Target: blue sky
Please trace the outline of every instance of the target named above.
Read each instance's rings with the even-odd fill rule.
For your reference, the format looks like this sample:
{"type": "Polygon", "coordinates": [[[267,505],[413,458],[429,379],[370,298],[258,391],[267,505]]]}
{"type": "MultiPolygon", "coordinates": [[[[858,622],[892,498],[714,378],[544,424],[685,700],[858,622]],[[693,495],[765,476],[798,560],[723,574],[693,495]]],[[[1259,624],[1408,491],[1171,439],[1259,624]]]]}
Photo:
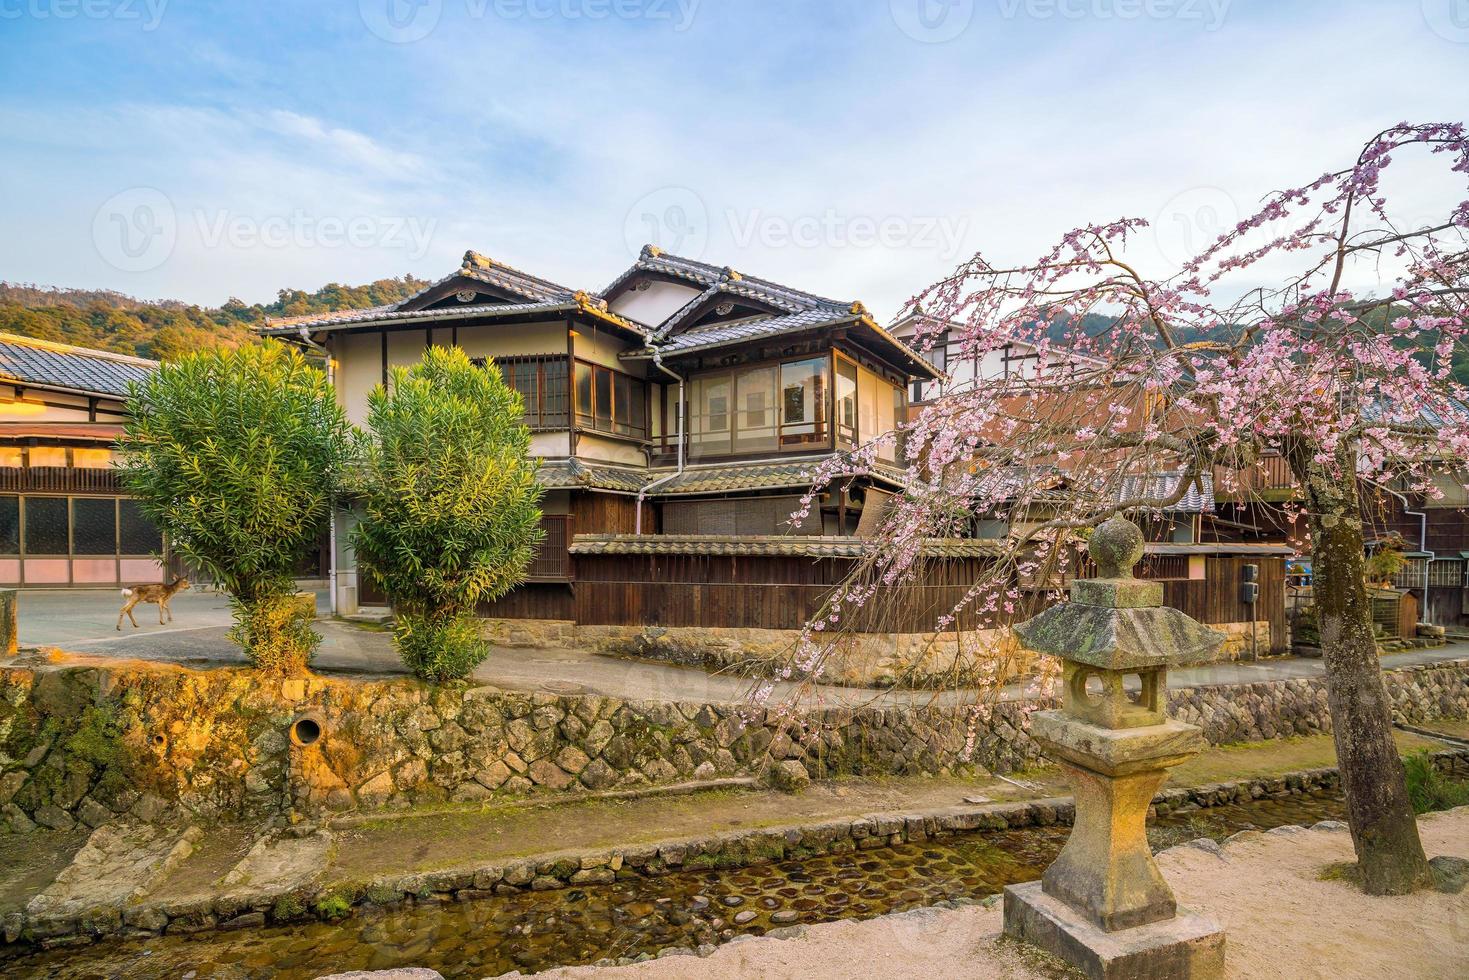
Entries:
{"type": "Polygon", "coordinates": [[[1004,258],[1030,257],[1079,222],[1131,215],[1154,219],[1157,268],[1278,185],[1303,182],[1346,159],[1377,127],[1394,122],[1464,118],[1469,88],[1469,0],[844,0],[249,0],[0,0],[0,278],[211,303],[270,300],[276,288],[448,272],[468,247],[579,288],[600,289],[647,242],[841,298],[861,298],[882,317],[976,249],[1004,258]]]}

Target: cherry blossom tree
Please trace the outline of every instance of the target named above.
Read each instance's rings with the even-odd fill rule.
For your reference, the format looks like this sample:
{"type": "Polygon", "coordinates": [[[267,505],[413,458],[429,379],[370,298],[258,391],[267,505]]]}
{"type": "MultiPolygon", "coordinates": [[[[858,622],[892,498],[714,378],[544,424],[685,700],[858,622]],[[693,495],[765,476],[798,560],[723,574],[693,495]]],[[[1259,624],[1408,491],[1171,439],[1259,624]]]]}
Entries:
{"type": "MultiPolygon", "coordinates": [[[[1227,482],[1269,453],[1285,457],[1299,488],[1297,508],[1309,535],[1330,711],[1362,886],[1371,893],[1404,893],[1431,881],[1392,735],[1364,575],[1363,493],[1375,485],[1434,495],[1436,478],[1469,463],[1469,409],[1454,367],[1463,368],[1469,315],[1469,139],[1462,124],[1398,124],[1371,137],[1351,165],[1266,196],[1256,212],[1161,279],[1147,271],[1146,221],[1126,219],[1076,228],[1035,261],[1000,265],[978,254],[910,302],[926,314],[918,346],[949,330],[949,356],[975,360],[1018,341],[1040,354],[1036,370],[948,389],[888,439],[903,439],[910,461],[908,490],[891,503],[876,547],[804,631],[789,668],[792,676],[819,673],[852,623],[873,623],[883,605],[925,574],[927,539],[966,535],[977,516],[1009,522],[992,565],[935,624],[935,630],[1015,621],[1059,595],[1054,589],[1076,568],[1079,535],[1115,512],[1149,521],[1217,473],[1227,482]],[[1411,155],[1408,191],[1417,197],[1449,187],[1428,221],[1404,222],[1387,203],[1389,165],[1411,155]]],[[[876,465],[880,444],[870,444],[824,467],[817,482],[863,473],[876,465]]]]}

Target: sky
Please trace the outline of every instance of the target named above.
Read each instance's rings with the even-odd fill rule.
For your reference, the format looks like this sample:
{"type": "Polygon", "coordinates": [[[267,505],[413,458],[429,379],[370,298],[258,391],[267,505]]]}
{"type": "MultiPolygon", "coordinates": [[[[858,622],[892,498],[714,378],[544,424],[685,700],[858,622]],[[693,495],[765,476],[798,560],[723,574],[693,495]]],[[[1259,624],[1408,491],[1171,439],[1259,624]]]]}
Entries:
{"type": "MultiPolygon", "coordinates": [[[[278,289],[450,273],[468,248],[578,289],[600,290],[646,243],[841,299],[861,299],[881,318],[976,251],[1006,262],[1037,256],[1066,231],[1087,222],[1139,216],[1153,223],[1138,252],[1155,275],[1244,215],[1266,193],[1346,164],[1365,140],[1388,123],[1463,120],[1469,107],[1469,0],[284,0],[0,0],[0,279],[201,303],[272,301],[278,289]]],[[[1404,207],[1431,207],[1429,188],[1407,180],[1404,207]]]]}

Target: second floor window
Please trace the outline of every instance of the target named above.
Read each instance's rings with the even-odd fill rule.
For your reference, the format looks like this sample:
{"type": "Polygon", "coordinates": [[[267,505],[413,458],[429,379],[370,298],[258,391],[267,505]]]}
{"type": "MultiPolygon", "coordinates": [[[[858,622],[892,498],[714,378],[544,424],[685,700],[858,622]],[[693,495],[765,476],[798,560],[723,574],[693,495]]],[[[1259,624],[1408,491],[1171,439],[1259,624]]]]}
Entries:
{"type": "Polygon", "coordinates": [[[575,364],[576,420],[579,428],[638,438],[647,438],[647,419],[646,388],[642,380],[611,369],[579,361],[575,364]]]}
{"type": "Polygon", "coordinates": [[[524,404],[524,423],[531,429],[565,429],[569,427],[569,402],[567,360],[563,355],[496,358],[495,363],[500,369],[505,382],[521,394],[524,404]]]}

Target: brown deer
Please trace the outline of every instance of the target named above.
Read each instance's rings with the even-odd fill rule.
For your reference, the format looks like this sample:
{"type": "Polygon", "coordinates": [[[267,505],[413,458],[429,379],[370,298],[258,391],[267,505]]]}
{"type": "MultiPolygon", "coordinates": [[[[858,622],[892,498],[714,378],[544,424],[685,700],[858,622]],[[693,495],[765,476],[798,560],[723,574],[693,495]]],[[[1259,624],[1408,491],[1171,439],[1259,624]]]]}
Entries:
{"type": "Polygon", "coordinates": [[[116,629],[121,631],[124,614],[136,629],[139,625],[133,615],[132,609],[140,603],[154,603],[158,605],[160,626],[165,623],[165,612],[170,623],[174,619],[168,605],[172,597],[179,592],[189,588],[189,582],[181,576],[168,585],[158,584],[148,584],[121,590],[125,601],[119,614],[116,629]]]}

